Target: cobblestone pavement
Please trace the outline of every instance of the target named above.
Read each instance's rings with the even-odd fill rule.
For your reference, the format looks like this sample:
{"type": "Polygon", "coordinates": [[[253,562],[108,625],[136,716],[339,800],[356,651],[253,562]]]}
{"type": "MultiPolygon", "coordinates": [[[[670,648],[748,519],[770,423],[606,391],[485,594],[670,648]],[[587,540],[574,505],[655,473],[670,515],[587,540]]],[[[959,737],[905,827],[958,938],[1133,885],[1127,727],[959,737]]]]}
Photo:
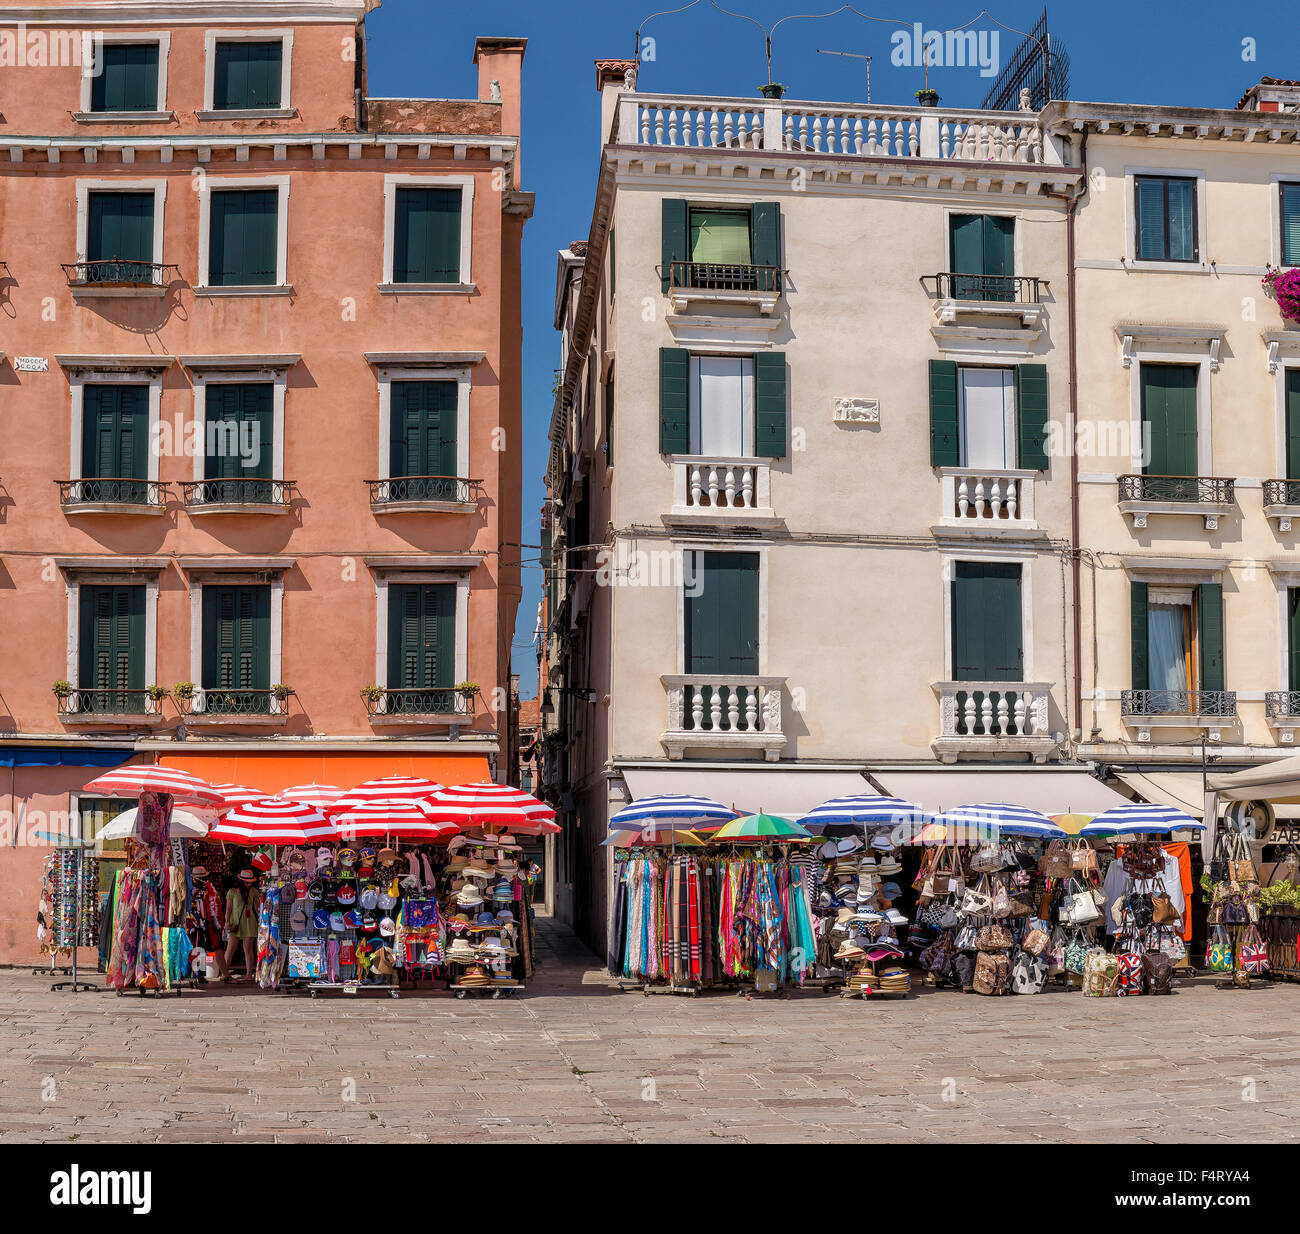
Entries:
{"type": "Polygon", "coordinates": [[[733,1142],[870,1140],[897,1141],[1273,1141],[1300,1138],[1293,1103],[1300,1076],[1300,986],[1281,984],[1240,992],[1217,991],[1208,976],[1183,984],[1170,999],[1087,1000],[1075,992],[993,999],[924,990],[910,1000],[848,1000],[812,993],[781,1001],[717,993],[693,999],[619,991],[567,929],[539,921],[539,973],[515,1001],[455,1000],[445,994],[315,999],[220,987],[164,999],[50,992],[48,977],[0,972],[0,1141],[400,1141],[733,1142]]]}

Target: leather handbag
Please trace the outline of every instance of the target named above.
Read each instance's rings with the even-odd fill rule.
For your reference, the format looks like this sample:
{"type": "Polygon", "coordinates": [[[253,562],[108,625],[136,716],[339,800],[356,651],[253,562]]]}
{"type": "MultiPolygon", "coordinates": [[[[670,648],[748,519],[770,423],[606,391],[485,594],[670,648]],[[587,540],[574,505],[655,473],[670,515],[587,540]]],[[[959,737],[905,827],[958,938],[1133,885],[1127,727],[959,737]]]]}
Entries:
{"type": "Polygon", "coordinates": [[[1124,899],[1126,910],[1129,914],[1134,927],[1139,931],[1147,929],[1153,922],[1153,911],[1152,895],[1136,890],[1131,880],[1127,885],[1124,899]]]}
{"type": "Polygon", "coordinates": [[[1051,841],[1039,863],[1039,871],[1048,878],[1068,878],[1073,871],[1072,859],[1065,840],[1056,839],[1051,841]]]}
{"type": "Polygon", "coordinates": [[[976,957],[973,987],[976,993],[987,995],[1002,995],[1006,993],[1010,980],[1010,961],[1005,954],[992,954],[981,951],[976,957]]]}
{"type": "Polygon", "coordinates": [[[1004,878],[996,878],[994,884],[992,915],[996,918],[1005,918],[1011,915],[1010,908],[1010,894],[1008,890],[1007,883],[1004,878]]]}
{"type": "Polygon", "coordinates": [[[1049,946],[1049,936],[1042,930],[1036,927],[1032,927],[1026,932],[1021,945],[1023,951],[1033,956],[1041,956],[1049,946]]]}
{"type": "Polygon", "coordinates": [[[1152,920],[1155,925],[1164,925],[1171,924],[1179,920],[1179,915],[1166,891],[1163,879],[1158,879],[1156,883],[1156,891],[1150,896],[1152,913],[1152,920]]]}
{"type": "Polygon", "coordinates": [[[1098,872],[1097,854],[1087,840],[1079,839],[1068,843],[1073,873],[1086,875],[1098,872]]]}
{"type": "Polygon", "coordinates": [[[1233,837],[1232,846],[1232,854],[1228,862],[1229,875],[1232,880],[1240,883],[1245,882],[1252,882],[1257,880],[1257,874],[1255,866],[1250,854],[1249,847],[1244,835],[1238,834],[1233,837]]]}
{"type": "Polygon", "coordinates": [[[1174,965],[1172,959],[1160,952],[1147,951],[1142,957],[1147,994],[1154,995],[1166,995],[1172,993],[1172,986],[1174,965]]]}
{"type": "Polygon", "coordinates": [[[965,889],[959,852],[955,846],[950,848],[946,847],[941,850],[929,877],[933,895],[959,894],[965,889]]]}
{"type": "Polygon", "coordinates": [[[1125,845],[1122,860],[1122,868],[1132,879],[1139,880],[1153,879],[1163,874],[1165,855],[1161,845],[1144,842],[1135,842],[1125,845]]]}
{"type": "Polygon", "coordinates": [[[1009,929],[1001,924],[992,924],[981,927],[978,931],[976,937],[978,951],[985,952],[1010,950],[1014,945],[1014,939],[1009,929]]]}
{"type": "Polygon", "coordinates": [[[990,916],[994,900],[988,890],[988,878],[983,874],[974,888],[968,886],[964,891],[960,904],[961,912],[968,917],[990,916]]]}
{"type": "Polygon", "coordinates": [[[1010,896],[1008,916],[1012,918],[1023,918],[1033,915],[1035,907],[1032,899],[1028,893],[1023,891],[1018,891],[1010,896]]]}
{"type": "Polygon", "coordinates": [[[1083,926],[1099,920],[1101,915],[1092,896],[1077,879],[1071,879],[1062,902],[1060,917],[1062,924],[1073,926],[1083,926]]]}

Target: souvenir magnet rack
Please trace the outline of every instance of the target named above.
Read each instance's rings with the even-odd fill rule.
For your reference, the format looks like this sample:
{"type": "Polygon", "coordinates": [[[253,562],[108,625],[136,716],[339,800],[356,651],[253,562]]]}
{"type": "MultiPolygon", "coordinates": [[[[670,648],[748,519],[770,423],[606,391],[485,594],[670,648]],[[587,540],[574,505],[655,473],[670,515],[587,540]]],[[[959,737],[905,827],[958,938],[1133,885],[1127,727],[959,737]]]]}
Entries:
{"type": "Polygon", "coordinates": [[[71,849],[75,856],[73,920],[73,944],[71,948],[71,965],[61,970],[65,973],[70,972],[72,980],[52,983],[51,991],[70,990],[75,993],[89,991],[103,992],[108,988],[79,980],[78,956],[80,948],[83,864],[87,847],[93,845],[94,841],[69,842],[67,836],[52,836],[42,833],[36,833],[33,838],[54,840],[59,848],[71,849]]]}

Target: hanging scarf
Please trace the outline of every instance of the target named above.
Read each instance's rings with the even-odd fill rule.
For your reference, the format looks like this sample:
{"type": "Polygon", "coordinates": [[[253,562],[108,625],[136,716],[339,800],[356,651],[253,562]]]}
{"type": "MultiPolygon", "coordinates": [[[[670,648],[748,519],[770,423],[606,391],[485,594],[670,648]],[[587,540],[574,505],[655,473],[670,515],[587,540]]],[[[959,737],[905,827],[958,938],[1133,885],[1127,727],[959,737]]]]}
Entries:
{"type": "Polygon", "coordinates": [[[161,888],[160,872],[154,869],[143,871],[138,898],[138,942],[135,956],[134,981],[135,986],[162,986],[165,973],[165,956],[161,931],[159,904],[161,888]]]}

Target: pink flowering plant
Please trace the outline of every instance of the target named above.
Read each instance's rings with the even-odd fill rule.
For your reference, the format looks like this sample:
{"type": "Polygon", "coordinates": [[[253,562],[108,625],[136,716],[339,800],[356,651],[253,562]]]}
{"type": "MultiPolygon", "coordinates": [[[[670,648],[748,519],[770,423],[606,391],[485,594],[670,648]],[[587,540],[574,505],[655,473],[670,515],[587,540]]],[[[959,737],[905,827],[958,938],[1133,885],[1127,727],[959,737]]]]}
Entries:
{"type": "Polygon", "coordinates": [[[1279,269],[1271,267],[1262,280],[1264,286],[1275,299],[1283,316],[1289,320],[1300,321],[1300,268],[1279,269]]]}

